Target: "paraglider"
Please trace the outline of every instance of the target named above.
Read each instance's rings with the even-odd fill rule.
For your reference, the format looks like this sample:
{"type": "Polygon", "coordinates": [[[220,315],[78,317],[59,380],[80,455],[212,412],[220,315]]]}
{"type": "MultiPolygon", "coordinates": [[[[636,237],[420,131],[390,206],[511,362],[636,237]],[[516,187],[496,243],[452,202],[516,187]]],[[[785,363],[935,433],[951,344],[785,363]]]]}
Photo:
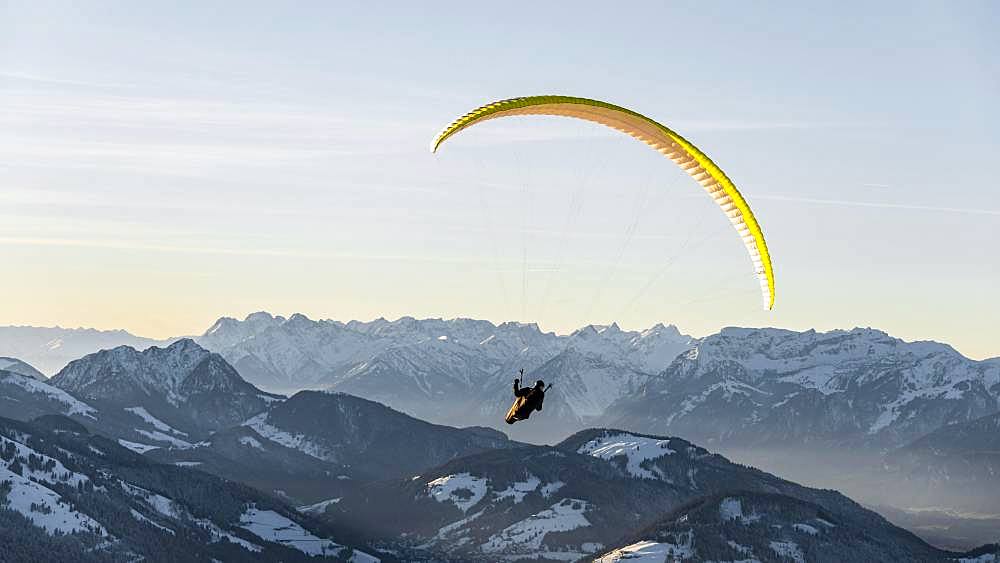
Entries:
{"type": "Polygon", "coordinates": [[[773,308],[775,296],[775,284],[770,254],[761,228],[746,200],[727,176],[707,155],[673,130],[636,112],[605,102],[585,98],[549,95],[522,97],[494,102],[478,108],[460,117],[446,127],[434,140],[431,147],[432,152],[436,152],[443,142],[464,129],[487,120],[517,115],[544,115],[572,117],[604,125],[625,133],[647,144],[670,159],[702,186],[727,217],[740,236],[753,264],[755,274],[759,282],[765,308],[769,310],[773,308]]]}
{"type": "MultiPolygon", "coordinates": [[[[508,412],[505,421],[508,424],[513,424],[518,421],[528,419],[532,412],[542,410],[546,389],[544,381],[540,380],[536,381],[534,387],[520,387],[521,378],[514,378],[513,391],[515,396],[515,400],[508,412]]],[[[524,371],[522,368],[519,375],[523,378],[524,371]]]]}

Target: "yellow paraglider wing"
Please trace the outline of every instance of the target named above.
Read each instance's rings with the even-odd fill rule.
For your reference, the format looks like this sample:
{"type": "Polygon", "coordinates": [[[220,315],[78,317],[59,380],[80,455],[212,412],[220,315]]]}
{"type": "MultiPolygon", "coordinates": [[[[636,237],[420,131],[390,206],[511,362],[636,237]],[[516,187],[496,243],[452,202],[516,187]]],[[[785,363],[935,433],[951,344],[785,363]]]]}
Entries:
{"type": "Polygon", "coordinates": [[[730,179],[708,156],[676,132],[657,122],[631,110],[597,100],[565,96],[531,96],[493,102],[478,108],[455,120],[436,137],[431,148],[434,153],[445,140],[462,130],[480,122],[496,118],[521,115],[554,115],[571,117],[598,123],[621,131],[649,145],[672,160],[703,187],[727,216],[741,237],[753,263],[766,308],[773,308],[775,292],[772,265],[766,242],[761,228],[747,202],[730,179]]]}

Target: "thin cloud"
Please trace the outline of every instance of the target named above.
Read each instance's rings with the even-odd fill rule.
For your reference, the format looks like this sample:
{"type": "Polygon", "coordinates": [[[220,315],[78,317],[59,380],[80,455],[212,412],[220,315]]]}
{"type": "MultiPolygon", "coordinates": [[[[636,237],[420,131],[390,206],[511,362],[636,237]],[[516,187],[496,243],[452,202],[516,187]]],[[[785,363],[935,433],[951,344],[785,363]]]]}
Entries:
{"type": "Polygon", "coordinates": [[[19,81],[57,85],[61,85],[78,86],[94,88],[122,88],[135,87],[131,84],[117,83],[106,83],[62,78],[43,76],[34,74],[15,71],[0,71],[0,79],[14,80],[19,81]]]}
{"type": "Polygon", "coordinates": [[[975,215],[1000,216],[1000,210],[918,205],[890,202],[873,202],[809,198],[774,195],[753,195],[752,200],[768,200],[821,205],[874,208],[921,211],[975,215]]]}
{"type": "Polygon", "coordinates": [[[862,126],[862,124],[835,122],[787,121],[751,121],[729,120],[708,121],[698,120],[675,120],[667,124],[679,130],[688,131],[743,131],[766,130],[800,130],[850,128],[862,126]]]}
{"type": "Polygon", "coordinates": [[[499,273],[510,273],[521,274],[522,272],[533,273],[548,273],[565,271],[563,268],[553,267],[529,267],[525,269],[516,268],[496,269],[488,270],[499,273]]]}
{"type": "Polygon", "coordinates": [[[234,247],[186,246],[157,244],[107,239],[94,239],[90,240],[44,237],[0,237],[0,245],[48,247],[77,247],[116,250],[136,250],[188,254],[239,255],[342,260],[408,262],[450,264],[466,266],[474,265],[496,267],[484,260],[412,255],[345,253],[332,253],[286,249],[244,248],[234,247]]]}

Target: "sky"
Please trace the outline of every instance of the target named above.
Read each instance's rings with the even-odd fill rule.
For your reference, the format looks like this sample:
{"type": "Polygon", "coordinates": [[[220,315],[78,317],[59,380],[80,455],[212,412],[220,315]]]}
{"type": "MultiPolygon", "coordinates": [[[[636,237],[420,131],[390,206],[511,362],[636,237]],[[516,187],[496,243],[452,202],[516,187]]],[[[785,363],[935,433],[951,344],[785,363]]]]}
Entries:
{"type": "Polygon", "coordinates": [[[637,2],[611,10],[606,2],[418,3],[326,2],[2,2],[0,15],[0,325],[120,328],[152,338],[203,332],[218,316],[242,316],[258,310],[344,320],[404,316],[530,321],[561,334],[593,322],[635,329],[662,322],[699,337],[727,326],[775,326],[799,330],[876,327],[906,340],[943,340],[974,359],[1000,356],[1000,193],[995,176],[1000,120],[1000,5],[994,2],[768,3],[637,2]],[[741,188],[762,225],[774,259],[777,297],[774,311],[763,311],[751,266],[738,236],[697,185],[654,151],[611,130],[559,118],[525,118],[491,121],[459,134],[432,156],[429,142],[450,120],[488,101],[533,94],[566,94],[601,99],[634,109],[675,129],[709,154],[741,188]]]}

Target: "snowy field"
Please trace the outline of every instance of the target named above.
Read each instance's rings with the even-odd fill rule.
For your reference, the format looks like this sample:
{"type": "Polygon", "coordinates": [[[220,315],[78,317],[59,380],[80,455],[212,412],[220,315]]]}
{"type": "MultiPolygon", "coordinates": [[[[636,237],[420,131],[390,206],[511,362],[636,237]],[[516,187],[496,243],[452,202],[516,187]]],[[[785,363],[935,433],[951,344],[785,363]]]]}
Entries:
{"type": "Polygon", "coordinates": [[[180,436],[187,436],[187,433],[176,430],[159,419],[150,414],[144,407],[131,407],[123,409],[126,411],[136,415],[141,418],[155,429],[161,432],[171,433],[180,436]]]}
{"type": "Polygon", "coordinates": [[[244,422],[243,426],[250,427],[263,437],[288,448],[297,450],[321,460],[328,461],[335,461],[331,453],[325,448],[311,441],[303,434],[292,434],[267,423],[267,413],[265,412],[251,418],[244,422]]]}
{"type": "Polygon", "coordinates": [[[694,554],[690,544],[683,545],[646,541],[642,541],[616,550],[595,559],[594,563],[617,563],[624,560],[630,563],[665,563],[681,559],[690,559],[694,554]]]}
{"type": "Polygon", "coordinates": [[[589,522],[583,514],[591,507],[586,501],[575,499],[564,499],[549,508],[511,525],[500,532],[490,537],[488,541],[481,546],[481,550],[486,553],[497,553],[512,549],[522,552],[528,550],[539,550],[547,534],[551,532],[562,532],[590,526],[589,522]]]}
{"type": "MultiPolygon", "coordinates": [[[[330,540],[318,538],[291,520],[271,510],[261,510],[251,506],[241,515],[241,527],[264,540],[282,544],[313,556],[322,555],[338,555],[347,548],[330,540]]],[[[352,563],[378,563],[378,559],[366,554],[355,551],[351,559],[352,563]]]]}
{"type": "Polygon", "coordinates": [[[486,494],[488,483],[486,479],[475,477],[468,473],[463,473],[455,475],[450,475],[435,479],[427,483],[428,494],[439,502],[451,502],[464,513],[477,504],[486,494]]]}
{"type": "Polygon", "coordinates": [[[30,520],[34,525],[44,529],[50,535],[57,533],[93,532],[106,537],[107,531],[97,522],[86,515],[76,511],[56,493],[41,484],[10,471],[4,466],[0,470],[0,481],[11,481],[12,489],[8,495],[6,508],[21,514],[30,520]]]}
{"type": "Polygon", "coordinates": [[[579,448],[578,453],[608,460],[618,457],[626,457],[626,471],[631,475],[638,478],[657,479],[658,477],[649,470],[642,467],[644,462],[677,453],[669,448],[669,440],[635,436],[630,434],[622,433],[593,439],[579,448]]]}
{"type": "Polygon", "coordinates": [[[119,438],[117,441],[120,445],[137,453],[142,454],[151,450],[158,449],[158,446],[154,446],[130,441],[119,438]]]}
{"type": "Polygon", "coordinates": [[[17,385],[30,393],[45,395],[50,399],[64,404],[67,408],[65,415],[80,415],[95,419],[96,410],[62,390],[48,384],[29,377],[16,374],[4,378],[4,381],[17,385]]]}

